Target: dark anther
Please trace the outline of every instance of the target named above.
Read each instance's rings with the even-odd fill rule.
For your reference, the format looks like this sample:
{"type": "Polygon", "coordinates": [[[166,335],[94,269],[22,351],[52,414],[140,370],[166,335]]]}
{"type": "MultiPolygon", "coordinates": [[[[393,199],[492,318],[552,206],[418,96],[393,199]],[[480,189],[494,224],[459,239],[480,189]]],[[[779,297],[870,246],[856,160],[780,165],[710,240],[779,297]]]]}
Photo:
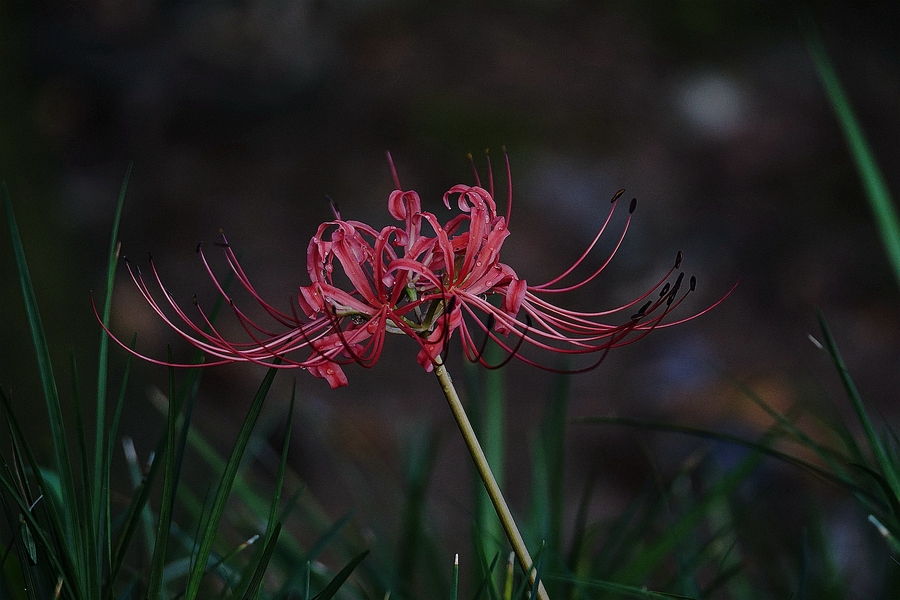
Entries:
{"type": "Polygon", "coordinates": [[[684,274],[682,271],[679,275],[666,301],[667,307],[671,306],[671,305],[676,297],[681,286],[684,278],[684,274]]]}
{"type": "Polygon", "coordinates": [[[626,189],[619,189],[611,199],[611,203],[615,203],[624,193],[626,189]]]}
{"type": "Polygon", "coordinates": [[[670,284],[667,282],[663,287],[659,293],[659,297],[663,297],[668,292],[670,288],[670,284]]]}
{"type": "Polygon", "coordinates": [[[636,198],[632,198],[629,208],[629,214],[631,214],[635,211],[637,203],[637,199],[636,198]]]}
{"type": "Polygon", "coordinates": [[[676,260],[675,263],[674,268],[679,268],[681,263],[683,259],[683,252],[679,250],[676,256],[676,260]]]}
{"type": "MultiPolygon", "coordinates": [[[[455,306],[456,300],[456,296],[451,296],[441,316],[444,327],[442,338],[441,359],[445,359],[449,349],[450,337],[450,333],[451,329],[450,324],[451,312],[455,306]]],[[[469,153],[470,161],[471,163],[471,153],[469,153]]]]}
{"type": "Polygon", "coordinates": [[[692,275],[690,279],[690,283],[689,288],[691,292],[695,291],[696,287],[696,277],[692,275]]]}
{"type": "Polygon", "coordinates": [[[337,204],[330,196],[326,195],[326,198],[330,204],[333,213],[336,219],[340,220],[341,218],[339,206],[337,204]]]}
{"type": "Polygon", "coordinates": [[[153,262],[153,257],[152,253],[148,252],[148,258],[151,263],[153,262]]]}
{"type": "Polygon", "coordinates": [[[125,263],[130,264],[130,261],[126,254],[124,257],[123,255],[123,261],[124,259],[125,263]]]}
{"type": "Polygon", "coordinates": [[[474,362],[478,362],[487,369],[494,370],[502,368],[518,355],[520,349],[524,342],[527,330],[532,328],[532,321],[531,316],[525,313],[526,325],[526,331],[519,335],[515,347],[508,349],[497,341],[498,345],[508,352],[507,356],[499,363],[495,365],[490,365],[483,361],[483,355],[489,340],[491,339],[490,330],[494,328],[495,323],[495,319],[493,315],[489,315],[485,329],[485,340],[478,352],[475,358],[474,362]]]}
{"type": "Polygon", "coordinates": [[[202,241],[197,244],[195,252],[199,254],[201,251],[201,247],[202,249],[203,242],[202,241]]]}
{"type": "Polygon", "coordinates": [[[199,304],[196,294],[195,293],[192,297],[192,303],[196,306],[200,305],[199,304]]]}
{"type": "Polygon", "coordinates": [[[485,337],[477,351],[475,361],[481,362],[490,339],[490,332],[494,325],[495,321],[493,314],[489,314],[485,325],[484,326],[485,337]]]}
{"type": "Polygon", "coordinates": [[[633,320],[639,319],[645,316],[647,310],[651,305],[653,301],[648,301],[638,310],[639,311],[630,317],[633,320]]]}

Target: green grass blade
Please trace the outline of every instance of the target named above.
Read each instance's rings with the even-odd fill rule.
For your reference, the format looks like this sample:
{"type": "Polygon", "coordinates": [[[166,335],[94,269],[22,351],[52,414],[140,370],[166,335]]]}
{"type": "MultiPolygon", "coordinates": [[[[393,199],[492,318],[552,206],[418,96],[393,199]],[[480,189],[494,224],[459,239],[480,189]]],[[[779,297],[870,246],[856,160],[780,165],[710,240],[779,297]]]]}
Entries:
{"type": "MultiPolygon", "coordinates": [[[[73,558],[79,556],[79,549],[82,545],[78,525],[77,503],[65,429],[65,423],[48,347],[30,275],[7,187],[4,181],[0,186],[12,243],[13,253],[37,360],[39,373],[48,412],[50,430],[56,466],[61,482],[64,507],[63,514],[63,542],[66,546],[66,550],[73,558]]],[[[83,567],[76,569],[76,579],[68,583],[77,591],[77,597],[84,597],[88,592],[82,587],[83,567]]]]}
{"type": "Polygon", "coordinates": [[[714,579],[707,584],[700,595],[701,598],[715,597],[718,590],[725,587],[729,583],[746,570],[747,566],[744,564],[738,563],[718,571],[714,579]]]}
{"type": "Polygon", "coordinates": [[[824,344],[830,355],[859,422],[863,428],[865,436],[876,462],[895,497],[900,499],[900,475],[897,471],[895,463],[890,460],[887,450],[877,434],[865,408],[862,399],[837,347],[836,343],[826,322],[821,312],[817,311],[817,318],[824,337],[824,344]]]}
{"type": "MultiPolygon", "coordinates": [[[[108,598],[111,598],[115,579],[111,576],[114,556],[112,538],[112,521],[110,495],[111,491],[111,466],[113,453],[130,375],[132,356],[128,355],[126,362],[120,388],[113,415],[107,434],[107,444],[103,461],[100,484],[96,493],[100,496],[101,522],[103,527],[102,532],[99,533],[104,550],[103,565],[110,577],[107,586],[108,598]]],[[[136,334],[132,339],[130,348],[134,348],[136,341],[136,334]]]]}
{"type": "MultiPolygon", "coordinates": [[[[270,510],[271,498],[260,493],[258,489],[239,472],[236,477],[233,486],[233,491],[260,519],[264,519],[270,510]]],[[[194,427],[187,432],[187,443],[192,453],[207,463],[212,472],[224,472],[226,461],[219,454],[218,450],[198,432],[194,427]]],[[[154,398],[153,403],[164,415],[168,409],[164,395],[160,393],[158,397],[160,401],[154,398]]]]}
{"type": "MultiPolygon", "coordinates": [[[[149,600],[162,599],[164,581],[164,571],[167,553],[169,533],[172,521],[172,514],[175,502],[178,476],[178,466],[176,456],[176,425],[178,418],[178,413],[170,407],[167,417],[167,423],[165,440],[163,489],[161,499],[155,539],[154,551],[152,556],[147,596],[149,600]]],[[[174,391],[174,368],[169,367],[169,381],[170,399],[174,391]]],[[[162,457],[156,456],[154,462],[162,457]]]]}
{"type": "Polygon", "coordinates": [[[259,586],[255,588],[253,582],[259,569],[259,564],[264,561],[267,565],[275,548],[274,544],[269,552],[269,545],[277,527],[279,535],[282,527],[282,522],[279,518],[278,512],[287,465],[287,461],[292,429],[296,395],[296,378],[292,386],[291,397],[286,418],[279,464],[276,473],[274,490],[271,498],[265,531],[265,539],[260,552],[255,557],[246,571],[248,573],[253,570],[252,580],[242,580],[235,594],[248,598],[261,595],[259,590],[248,597],[248,591],[253,589],[260,590],[259,586]]]}
{"type": "Polygon", "coordinates": [[[438,453],[440,438],[432,428],[423,428],[422,434],[409,442],[407,473],[405,479],[406,494],[405,505],[402,511],[402,526],[397,554],[398,570],[397,576],[401,585],[408,590],[413,589],[418,560],[424,557],[423,546],[426,534],[424,529],[427,494],[438,453]]]}
{"type": "MultiPolygon", "coordinates": [[[[595,460],[592,465],[579,500],[573,523],[574,536],[565,563],[567,570],[575,576],[586,574],[590,561],[591,545],[593,530],[588,527],[588,517],[593,491],[596,487],[600,472],[598,461],[595,460]]],[[[570,583],[565,583],[558,593],[559,597],[566,598],[573,597],[574,592],[570,583]]]]}
{"type": "MultiPolygon", "coordinates": [[[[108,521],[109,501],[108,479],[112,455],[110,451],[111,443],[115,436],[115,428],[108,431],[105,427],[108,379],[109,336],[101,329],[98,356],[97,391],[95,426],[93,484],[91,497],[92,503],[92,514],[96,523],[103,523],[107,525],[97,529],[96,547],[105,546],[108,562],[110,549],[108,521]]],[[[111,310],[112,294],[119,254],[118,233],[128,184],[131,174],[133,163],[129,163],[120,190],[110,237],[103,309],[100,316],[104,326],[109,327],[111,310]]]]}
{"type": "Polygon", "coordinates": [[[255,568],[247,590],[242,597],[245,600],[249,600],[261,597],[263,578],[267,569],[272,556],[275,550],[282,527],[281,523],[276,523],[267,536],[266,542],[260,559],[255,568]]]}
{"type": "MultiPolygon", "coordinates": [[[[266,520],[271,506],[271,496],[263,496],[252,482],[247,480],[239,471],[235,478],[232,488],[232,495],[240,499],[259,520],[266,520]]],[[[196,429],[191,428],[188,435],[188,442],[191,452],[207,463],[211,472],[220,473],[224,471],[226,462],[210,442],[206,441],[196,429]]],[[[303,504],[304,509],[302,518],[306,519],[307,524],[320,531],[331,530],[332,522],[326,518],[324,510],[311,499],[306,497],[303,504]]],[[[289,536],[283,536],[278,552],[279,557],[283,552],[291,555],[294,563],[307,560],[308,556],[296,539],[289,536]]],[[[282,511],[278,521],[284,522],[298,504],[305,488],[300,484],[282,511]]],[[[153,400],[153,404],[165,415],[167,409],[163,394],[158,393],[160,400],[153,400]]],[[[302,575],[301,572],[295,570],[289,581],[296,583],[302,575]]],[[[358,552],[358,547],[348,550],[351,556],[358,552]]],[[[151,468],[148,478],[152,478],[155,471],[151,468]]],[[[157,449],[158,455],[162,456],[162,446],[157,449]]],[[[292,589],[291,585],[286,585],[286,589],[292,589]]],[[[153,465],[159,465],[160,460],[153,465]]],[[[296,474],[291,478],[296,480],[296,474]]]]}
{"type": "Polygon", "coordinates": [[[79,591],[70,587],[70,581],[74,580],[75,574],[70,563],[65,560],[65,555],[61,556],[54,550],[54,546],[48,534],[33,515],[30,507],[18,493],[13,482],[9,479],[5,473],[0,473],[0,484],[13,499],[19,508],[22,523],[27,526],[28,535],[38,539],[33,541],[35,554],[38,546],[44,550],[39,556],[47,558],[51,565],[52,571],[61,575],[67,585],[67,589],[75,598],[79,591]]]}
{"type": "Polygon", "coordinates": [[[561,545],[564,503],[565,447],[565,432],[569,390],[569,377],[560,375],[555,378],[553,388],[548,398],[546,410],[539,431],[540,437],[534,461],[534,472],[532,490],[532,529],[540,535],[540,539],[534,540],[537,544],[544,543],[555,552],[561,552],[561,545]]]}
{"type": "MultiPolygon", "coordinates": [[[[166,452],[167,437],[164,433],[160,438],[154,453],[156,459],[151,462],[148,470],[137,489],[128,508],[120,534],[115,544],[112,555],[112,566],[110,579],[114,581],[124,562],[125,557],[138,526],[147,521],[149,514],[147,507],[148,500],[161,467],[165,462],[163,458],[166,452]]],[[[172,410],[177,416],[182,413],[182,409],[186,404],[185,414],[189,416],[197,395],[202,369],[193,369],[188,371],[179,389],[179,393],[172,398],[170,393],[170,400],[166,415],[172,410]]],[[[152,527],[146,527],[147,539],[153,540],[155,534],[152,527]]],[[[181,416],[181,420],[185,421],[185,416],[181,416]]]]}
{"type": "MultiPolygon", "coordinates": [[[[868,476],[876,483],[885,495],[887,503],[894,518],[895,523],[900,514],[900,501],[893,491],[888,481],[877,471],[864,464],[853,464],[852,466],[868,476]]],[[[880,507],[868,506],[869,510],[880,507]]]]}
{"type": "MultiPolygon", "coordinates": [[[[260,540],[260,535],[255,535],[239,544],[224,554],[219,554],[211,551],[206,568],[206,572],[216,572],[219,577],[223,593],[228,592],[229,596],[235,596],[235,584],[241,576],[239,570],[230,564],[234,558],[256,544],[260,540]]],[[[188,556],[172,562],[166,565],[166,581],[170,581],[188,573],[193,566],[193,558],[188,556]]],[[[183,540],[186,544],[190,544],[191,540],[184,538],[183,540]]]]}
{"type": "Polygon", "coordinates": [[[747,448],[759,453],[800,468],[831,484],[848,489],[852,493],[858,495],[883,508],[888,506],[866,489],[842,473],[833,473],[805,460],[775,449],[763,442],[748,440],[736,436],[683,425],[618,417],[586,417],[578,419],[574,422],[618,425],[642,429],[669,432],[723,442],[747,448]]]}
{"type": "Polygon", "coordinates": [[[702,499],[682,514],[676,522],[668,526],[663,535],[648,545],[623,568],[610,578],[615,581],[640,582],[667,558],[680,542],[688,537],[705,516],[713,502],[732,493],[757,466],[763,455],[755,452],[744,459],[724,477],[714,485],[702,499]]]}
{"type": "Polygon", "coordinates": [[[201,535],[195,563],[190,575],[185,593],[186,600],[193,600],[198,594],[200,587],[200,583],[206,570],[206,566],[226,504],[233,483],[240,465],[241,459],[249,441],[264,402],[278,369],[270,368],[258,390],[245,419],[228,461],[213,502],[205,528],[201,535]]]}
{"type": "Polygon", "coordinates": [[[86,490],[89,483],[89,475],[86,431],[80,389],[80,380],[78,372],[77,362],[74,350],[71,351],[70,360],[72,379],[72,394],[74,410],[77,457],[79,461],[79,469],[81,477],[80,483],[86,490]]]}
{"type": "Polygon", "coordinates": [[[596,579],[586,578],[580,578],[565,576],[547,576],[546,579],[551,580],[562,581],[576,584],[581,588],[614,593],[616,599],[637,598],[657,600],[670,600],[675,599],[694,600],[687,596],[650,591],[644,588],[634,586],[596,579]]]}
{"type": "Polygon", "coordinates": [[[283,488],[284,481],[287,470],[287,462],[293,425],[293,418],[296,401],[296,378],[293,383],[290,401],[284,429],[282,448],[278,469],[276,474],[275,487],[267,523],[267,531],[270,531],[273,526],[278,522],[278,508],[283,488]]]}
{"type": "Polygon", "coordinates": [[[828,56],[821,35],[814,25],[809,24],[803,29],[807,47],[845,137],[858,172],[877,225],[886,254],[893,268],[895,278],[900,286],[900,219],[881,170],[877,163],[860,124],[828,56]]]}
{"type": "MultiPolygon", "coordinates": [[[[503,369],[482,369],[473,364],[467,364],[467,386],[469,398],[466,409],[490,467],[498,484],[502,490],[504,477],[504,430],[505,390],[503,369]]],[[[473,470],[474,512],[475,516],[473,536],[473,542],[483,545],[481,552],[485,556],[493,555],[498,550],[506,552],[505,537],[499,520],[488,495],[478,475],[473,470]]],[[[500,364],[505,358],[503,351],[497,344],[488,342],[484,352],[484,360],[489,364],[500,364]]]]}
{"type": "Polygon", "coordinates": [[[502,591],[502,600],[512,600],[514,585],[515,563],[515,554],[511,552],[507,559],[502,591]]]}
{"type": "Polygon", "coordinates": [[[305,567],[303,575],[304,576],[302,600],[310,600],[310,591],[311,569],[311,564],[308,560],[305,564],[305,567]]]}
{"type": "Polygon", "coordinates": [[[879,533],[891,547],[895,554],[900,554],[900,539],[893,533],[875,516],[870,514],[868,517],[869,522],[874,526],[879,533]]]}
{"type": "Polygon", "coordinates": [[[770,416],[780,429],[789,437],[813,451],[837,474],[846,478],[847,474],[844,469],[844,465],[850,461],[847,457],[816,442],[803,430],[796,425],[794,421],[797,417],[792,418],[778,411],[770,405],[752,389],[742,382],[727,374],[722,373],[726,379],[730,380],[745,396],[770,416]]]}
{"type": "Polygon", "coordinates": [[[335,596],[347,580],[358,564],[364,560],[369,553],[369,550],[365,550],[350,561],[326,586],[320,593],[315,596],[315,600],[329,600],[335,596]]]}
{"type": "MultiPolygon", "coordinates": [[[[58,548],[50,539],[57,539],[63,530],[62,519],[60,509],[52,491],[52,484],[45,481],[44,470],[40,468],[18,420],[13,412],[9,399],[0,385],[0,403],[3,407],[9,429],[18,472],[18,478],[10,472],[8,467],[0,472],[0,483],[19,507],[20,513],[30,529],[33,538],[35,534],[57,573],[65,575],[68,587],[76,580],[74,557],[66,548],[58,548]],[[20,457],[24,454],[27,461],[28,470],[35,479],[43,497],[40,501],[44,504],[50,523],[49,532],[45,533],[45,528],[40,525],[32,514],[32,506],[38,499],[31,497],[25,477],[26,468],[20,457]],[[17,478],[23,488],[25,497],[16,486],[17,478]]],[[[73,596],[78,597],[78,589],[67,587],[73,596]]]]}
{"type": "MultiPolygon", "coordinates": [[[[35,597],[36,584],[33,580],[31,570],[27,566],[22,548],[24,544],[20,536],[13,532],[12,539],[8,541],[0,559],[0,597],[7,598],[15,598],[12,590],[29,590],[29,600],[35,597]]],[[[0,494],[0,500],[7,523],[11,525],[14,523],[13,510],[4,494],[0,494]]],[[[0,474],[1,478],[6,474],[0,474]]]]}
{"type": "MultiPolygon", "coordinates": [[[[860,446],[854,432],[848,427],[848,423],[842,415],[834,402],[829,399],[827,408],[833,413],[824,419],[820,409],[812,416],[815,420],[822,424],[823,428],[839,442],[843,450],[835,449],[835,456],[846,456],[846,463],[865,463],[867,454],[860,446]]],[[[824,352],[824,347],[816,339],[816,343],[824,352]]]]}
{"type": "Polygon", "coordinates": [[[546,545],[542,544],[535,557],[535,564],[533,568],[535,572],[535,577],[534,584],[526,583],[526,579],[523,579],[522,584],[531,587],[529,598],[529,600],[537,600],[540,588],[543,583],[543,567],[546,554],[546,545]]]}
{"type": "Polygon", "coordinates": [[[307,556],[307,560],[316,560],[332,542],[353,516],[353,512],[347,512],[324,532],[313,545],[307,556]]]}
{"type": "Polygon", "coordinates": [[[481,575],[481,581],[473,597],[475,600],[479,600],[487,595],[492,600],[499,600],[499,592],[497,588],[495,580],[497,576],[495,572],[501,557],[500,552],[495,553],[491,562],[488,565],[487,558],[483,553],[481,545],[476,545],[475,550],[475,561],[478,568],[475,572],[481,575]]]}
{"type": "MultiPolygon", "coordinates": [[[[121,569],[135,533],[147,514],[145,511],[157,472],[164,461],[160,458],[152,461],[146,474],[141,477],[126,511],[112,553],[112,565],[110,573],[110,580],[115,581],[121,569]]],[[[153,539],[152,529],[148,527],[148,538],[153,539]]],[[[162,457],[162,450],[154,456],[162,457]]],[[[163,444],[165,443],[165,436],[162,436],[163,444]]],[[[152,545],[149,552],[152,553],[152,545]]],[[[139,469],[135,463],[135,467],[139,469]]]]}
{"type": "MultiPolygon", "coordinates": [[[[80,563],[84,565],[84,585],[86,590],[100,590],[100,573],[99,568],[102,563],[98,559],[98,539],[96,535],[98,528],[94,513],[90,512],[91,504],[91,498],[85,494],[78,498],[79,503],[77,509],[80,516],[77,520],[77,525],[81,532],[80,538],[84,547],[79,549],[83,557],[80,563]]],[[[71,354],[72,388],[72,395],[74,408],[77,455],[79,463],[80,482],[81,488],[88,495],[91,488],[89,461],[89,455],[87,449],[87,437],[84,419],[84,413],[80,390],[80,384],[74,348],[71,354]]]]}
{"type": "Polygon", "coordinates": [[[450,600],[458,600],[459,578],[459,557],[456,553],[454,560],[453,571],[452,569],[451,587],[449,596],[450,600]]]}
{"type": "MultiPolygon", "coordinates": [[[[301,551],[298,541],[287,538],[283,544],[287,558],[292,564],[313,562],[334,540],[339,540],[338,535],[345,525],[349,522],[353,515],[352,511],[344,514],[336,523],[330,523],[321,512],[321,508],[307,497],[301,507],[301,517],[307,524],[313,523],[316,528],[325,529],[308,553],[301,551]]],[[[282,588],[275,596],[276,600],[282,600],[291,597],[290,591],[303,583],[302,578],[308,576],[304,572],[295,570],[287,579],[282,588]]],[[[301,496],[302,488],[296,492],[286,505],[279,520],[283,523],[289,514],[293,511],[301,496]]],[[[344,544],[342,548],[336,548],[342,557],[350,553],[358,553],[359,547],[353,544],[344,544]]]]}

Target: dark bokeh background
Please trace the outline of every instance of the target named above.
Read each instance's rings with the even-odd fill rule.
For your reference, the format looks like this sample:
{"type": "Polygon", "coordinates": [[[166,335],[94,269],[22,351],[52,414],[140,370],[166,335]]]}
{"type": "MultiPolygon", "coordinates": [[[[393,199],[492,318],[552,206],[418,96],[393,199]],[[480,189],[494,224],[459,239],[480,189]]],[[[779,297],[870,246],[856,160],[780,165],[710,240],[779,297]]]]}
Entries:
{"type": "MultiPolygon", "coordinates": [[[[667,269],[679,248],[700,286],[682,314],[703,309],[740,280],[738,289],[715,312],[615,353],[600,369],[573,380],[570,414],[649,416],[754,435],[767,420],[727,379],[742,380],[779,408],[828,394],[841,399],[826,359],[806,338],[815,331],[814,307],[826,314],[867,401],[894,417],[900,381],[898,295],[850,159],[799,33],[798,18],[812,18],[818,25],[893,190],[900,190],[900,90],[897,4],[888,2],[823,2],[804,7],[780,2],[451,2],[252,0],[242,2],[85,0],[77,2],[5,3],[0,7],[0,173],[12,194],[58,371],[64,373],[73,346],[89,372],[98,337],[88,291],[100,288],[116,196],[129,160],[135,162],[120,235],[124,253],[142,265],[151,251],[176,295],[213,297],[193,247],[225,230],[263,294],[284,303],[305,282],[305,245],[318,223],[330,216],[325,194],[337,200],[344,215],[384,226],[391,178],[383,152],[392,151],[405,187],[416,189],[436,212],[444,189],[472,179],[465,153],[510,151],[516,195],[513,230],[504,259],[531,281],[547,280],[575,259],[603,221],[609,197],[621,186],[640,200],[636,218],[620,254],[594,286],[569,301],[576,306],[615,306],[639,294],[667,269]]],[[[302,424],[294,464],[338,517],[349,506],[390,514],[398,491],[404,445],[429,422],[446,435],[434,495],[439,518],[465,523],[468,499],[455,488],[466,462],[433,378],[414,365],[414,347],[398,339],[375,370],[349,367],[350,388],[330,392],[324,382],[299,373],[302,424]]],[[[570,454],[573,471],[603,455],[608,510],[616,512],[650,469],[631,432],[572,427],[570,454]]],[[[39,405],[28,400],[37,382],[6,240],[0,262],[1,379],[39,424],[39,405]]],[[[235,366],[206,373],[198,425],[221,443],[230,439],[261,374],[252,368],[235,366]]],[[[518,365],[510,367],[510,451],[524,453],[553,377],[518,365]]],[[[173,336],[147,312],[123,271],[115,294],[114,327],[124,336],[137,329],[142,350],[161,357],[173,336]]],[[[159,423],[142,387],[165,384],[165,369],[140,364],[125,426],[148,450],[159,423]]],[[[688,443],[655,439],[660,465],[678,464],[688,443]]],[[[520,468],[509,483],[515,505],[528,479],[520,468]]]]}

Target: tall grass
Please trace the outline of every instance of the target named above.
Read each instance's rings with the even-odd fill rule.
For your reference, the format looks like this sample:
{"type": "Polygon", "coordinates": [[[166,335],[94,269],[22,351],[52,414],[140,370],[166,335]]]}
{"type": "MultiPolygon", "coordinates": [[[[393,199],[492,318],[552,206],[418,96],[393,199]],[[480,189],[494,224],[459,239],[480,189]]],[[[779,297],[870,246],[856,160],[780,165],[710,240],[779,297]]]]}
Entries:
{"type": "MultiPolygon", "coordinates": [[[[68,395],[60,393],[9,192],[3,183],[2,196],[11,247],[29,325],[49,424],[50,462],[40,459],[4,388],[0,388],[0,399],[9,435],[9,450],[3,450],[0,474],[1,497],[7,522],[0,550],[0,598],[95,600],[99,598],[205,598],[212,590],[241,598],[300,597],[332,598],[367,552],[355,549],[343,569],[334,574],[314,560],[336,539],[342,524],[323,521],[321,508],[309,502],[305,509],[311,523],[322,536],[308,551],[293,543],[278,544],[284,521],[299,506],[299,490],[285,503],[282,498],[294,401],[291,396],[278,467],[274,474],[274,490],[267,502],[248,484],[242,471],[257,421],[277,370],[271,368],[260,384],[227,459],[220,458],[191,426],[191,414],[199,391],[200,370],[189,371],[179,384],[170,370],[166,409],[166,426],[148,467],[144,471],[133,456],[127,457],[136,483],[123,507],[113,502],[114,493],[124,493],[122,482],[110,481],[122,412],[128,409],[130,362],[125,367],[109,414],[108,342],[104,333],[98,351],[96,417],[90,424],[81,394],[76,361],[72,359],[73,388],[68,395]],[[194,490],[188,490],[181,476],[189,450],[197,451],[219,475],[210,502],[195,510],[194,526],[175,521],[176,510],[194,490]],[[246,542],[234,543],[221,534],[231,492],[264,525],[246,542]],[[285,577],[275,591],[264,591],[265,576],[274,559],[290,563],[291,577],[285,577]],[[140,550],[138,540],[150,551],[147,561],[140,550]],[[90,430],[95,431],[93,443],[88,442],[90,430]]],[[[117,235],[130,169],[121,188],[115,215],[101,319],[108,326],[114,272],[119,257],[117,235]]]]}

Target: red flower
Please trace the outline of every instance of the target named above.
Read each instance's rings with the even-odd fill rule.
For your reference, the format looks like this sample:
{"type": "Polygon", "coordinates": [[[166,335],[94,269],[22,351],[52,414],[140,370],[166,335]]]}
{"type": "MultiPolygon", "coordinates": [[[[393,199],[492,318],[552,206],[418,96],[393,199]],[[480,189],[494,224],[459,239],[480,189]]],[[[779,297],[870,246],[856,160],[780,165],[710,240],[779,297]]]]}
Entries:
{"type": "MultiPolygon", "coordinates": [[[[429,371],[457,329],[467,359],[495,369],[514,357],[545,369],[556,370],[531,358],[530,348],[568,355],[593,354],[591,364],[571,370],[576,373],[596,367],[612,348],[634,342],[656,328],[682,323],[712,308],[677,321],[662,322],[695,287],[695,278],[689,278],[688,290],[683,292],[684,273],[669,281],[682,262],[680,252],[673,267],[647,293],[616,309],[594,312],[569,311],[546,300],[548,296],[578,289],[596,278],[609,263],[624,237],[637,201],[631,200],[628,218],[613,251],[593,273],[571,285],[562,282],[583,264],[610,222],[623,191],[613,197],[611,210],[593,241],[573,265],[555,279],[539,285],[530,285],[500,259],[500,250],[507,236],[512,196],[509,164],[507,159],[507,215],[497,215],[492,176],[485,190],[476,177],[476,186],[456,185],[443,195],[448,210],[454,197],[460,213],[443,225],[435,214],[422,210],[420,198],[415,191],[402,191],[392,161],[391,167],[397,189],[389,195],[388,210],[404,227],[390,226],[377,230],[359,221],[343,220],[335,208],[335,220],[322,224],[308,246],[307,265],[311,284],[300,288],[296,303],[304,317],[292,306],[289,314],[272,307],[256,292],[224,237],[221,244],[227,261],[237,279],[275,323],[265,327],[250,318],[232,302],[198,245],[198,252],[218,291],[228,302],[246,334],[245,341],[233,342],[221,335],[195,299],[198,317],[191,319],[165,289],[151,260],[153,274],[165,300],[161,305],[152,294],[139,271],[127,266],[136,285],[155,312],[182,337],[212,358],[200,367],[235,362],[254,362],[282,368],[304,368],[336,387],[348,384],[342,366],[353,361],[368,368],[378,362],[387,333],[403,333],[421,345],[417,361],[429,371]],[[509,357],[498,365],[486,365],[482,354],[489,339],[505,350],[509,357]],[[605,321],[623,311],[629,316],[616,325],[605,321]],[[309,352],[298,361],[296,351],[309,352]],[[336,266],[340,283],[335,283],[336,266]]],[[[138,355],[160,365],[171,363],[138,355]]]]}

